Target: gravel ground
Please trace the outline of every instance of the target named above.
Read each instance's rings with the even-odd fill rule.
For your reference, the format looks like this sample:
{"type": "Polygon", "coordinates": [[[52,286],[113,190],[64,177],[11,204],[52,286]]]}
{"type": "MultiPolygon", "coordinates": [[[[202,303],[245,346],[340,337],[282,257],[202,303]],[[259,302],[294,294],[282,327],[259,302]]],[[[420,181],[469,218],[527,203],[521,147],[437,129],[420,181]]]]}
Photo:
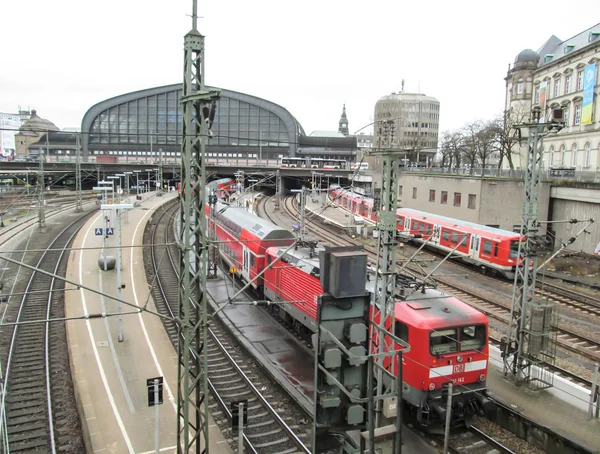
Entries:
{"type": "Polygon", "coordinates": [[[544,454],[544,451],[519,438],[515,435],[492,422],[484,418],[478,417],[473,418],[473,425],[479,429],[516,453],[523,454],[544,454]]]}

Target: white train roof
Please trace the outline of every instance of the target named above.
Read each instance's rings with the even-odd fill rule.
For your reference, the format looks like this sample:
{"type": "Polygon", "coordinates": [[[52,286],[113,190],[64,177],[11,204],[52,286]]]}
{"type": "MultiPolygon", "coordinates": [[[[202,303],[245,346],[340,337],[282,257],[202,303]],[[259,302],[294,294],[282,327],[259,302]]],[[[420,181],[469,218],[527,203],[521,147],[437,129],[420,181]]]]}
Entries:
{"type": "Polygon", "coordinates": [[[294,239],[293,234],[287,230],[278,226],[267,220],[254,215],[241,207],[235,207],[217,202],[216,206],[216,210],[219,216],[232,222],[262,239],[294,239]]]}

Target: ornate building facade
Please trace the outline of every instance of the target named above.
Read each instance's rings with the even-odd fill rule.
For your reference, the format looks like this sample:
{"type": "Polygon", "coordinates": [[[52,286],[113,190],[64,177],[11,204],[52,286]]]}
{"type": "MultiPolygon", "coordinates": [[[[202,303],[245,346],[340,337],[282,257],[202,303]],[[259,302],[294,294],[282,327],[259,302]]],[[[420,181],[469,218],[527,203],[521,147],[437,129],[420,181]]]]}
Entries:
{"type": "MultiPolygon", "coordinates": [[[[518,54],[506,77],[506,89],[505,108],[509,121],[519,122],[528,120],[533,107],[540,107],[543,118],[549,118],[553,110],[561,108],[564,114],[565,126],[558,134],[549,134],[544,138],[543,147],[544,151],[543,164],[544,169],[569,168],[578,171],[597,171],[600,167],[600,130],[598,100],[598,67],[600,56],[600,23],[564,41],[553,35],[536,51],[529,49],[524,50],[518,54]]],[[[524,168],[526,164],[526,144],[515,150],[512,158],[515,168],[524,168]]],[[[503,166],[508,167],[506,159],[503,166]]]]}

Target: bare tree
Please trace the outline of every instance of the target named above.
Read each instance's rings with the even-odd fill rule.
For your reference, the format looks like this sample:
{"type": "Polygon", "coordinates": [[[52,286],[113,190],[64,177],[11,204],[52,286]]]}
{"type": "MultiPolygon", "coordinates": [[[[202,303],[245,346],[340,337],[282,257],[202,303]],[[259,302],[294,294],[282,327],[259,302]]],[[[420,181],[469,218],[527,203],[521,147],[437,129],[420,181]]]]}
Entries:
{"type": "Polygon", "coordinates": [[[496,125],[494,121],[486,121],[480,123],[480,128],[477,134],[477,158],[478,158],[482,168],[482,175],[486,165],[486,164],[495,151],[499,149],[497,141],[496,129],[496,125]]]}
{"type": "Polygon", "coordinates": [[[517,151],[518,145],[518,139],[515,128],[516,125],[523,123],[528,120],[528,116],[523,109],[513,109],[503,112],[495,121],[496,140],[500,154],[498,168],[501,168],[504,160],[506,159],[511,170],[514,170],[514,166],[512,158],[513,154],[517,151]]]}
{"type": "Polygon", "coordinates": [[[483,128],[483,122],[479,120],[465,125],[463,132],[464,136],[464,148],[462,154],[464,158],[470,166],[470,173],[472,173],[478,162],[480,133],[483,128]]]}

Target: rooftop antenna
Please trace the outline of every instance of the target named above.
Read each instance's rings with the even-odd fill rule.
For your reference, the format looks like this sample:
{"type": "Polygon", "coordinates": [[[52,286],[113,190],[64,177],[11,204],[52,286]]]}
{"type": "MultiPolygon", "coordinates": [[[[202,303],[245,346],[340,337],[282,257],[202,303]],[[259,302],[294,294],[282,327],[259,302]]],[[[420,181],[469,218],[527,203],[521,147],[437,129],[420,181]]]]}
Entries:
{"type": "Polygon", "coordinates": [[[401,86],[402,87],[401,90],[402,94],[404,91],[405,85],[405,81],[406,80],[402,79],[401,86]]]}

